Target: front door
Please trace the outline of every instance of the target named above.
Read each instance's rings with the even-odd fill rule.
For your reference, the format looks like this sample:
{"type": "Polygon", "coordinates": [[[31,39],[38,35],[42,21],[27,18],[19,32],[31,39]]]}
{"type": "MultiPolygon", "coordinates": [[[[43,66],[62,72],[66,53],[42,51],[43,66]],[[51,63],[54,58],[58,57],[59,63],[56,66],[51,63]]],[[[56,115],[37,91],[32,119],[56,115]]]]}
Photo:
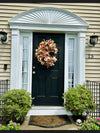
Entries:
{"type": "Polygon", "coordinates": [[[32,97],[35,97],[34,101],[33,99],[33,104],[36,105],[56,106],[62,106],[63,104],[62,94],[64,91],[64,48],[65,38],[65,34],[46,33],[33,33],[33,56],[32,77],[32,97]],[[48,68],[47,67],[40,64],[35,56],[35,51],[37,48],[40,42],[44,40],[43,39],[47,40],[52,39],[56,43],[56,47],[58,48],[57,58],[57,62],[55,62],[55,65],[48,68]]]}

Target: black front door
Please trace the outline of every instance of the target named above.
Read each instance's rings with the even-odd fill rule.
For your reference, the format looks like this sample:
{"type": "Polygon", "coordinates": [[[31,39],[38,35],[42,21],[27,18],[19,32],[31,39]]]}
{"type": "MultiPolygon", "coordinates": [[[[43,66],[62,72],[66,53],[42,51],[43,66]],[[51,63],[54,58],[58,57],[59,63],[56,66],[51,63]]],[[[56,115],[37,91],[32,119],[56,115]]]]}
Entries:
{"type": "Polygon", "coordinates": [[[62,106],[63,104],[62,94],[64,91],[64,50],[65,34],[61,34],[47,33],[33,33],[33,64],[32,71],[35,71],[35,74],[32,73],[32,97],[35,97],[34,101],[33,99],[33,104],[36,105],[40,105],[57,106],[62,106]],[[51,67],[47,68],[47,67],[40,64],[35,56],[35,51],[40,42],[44,40],[43,39],[47,40],[52,39],[56,43],[56,47],[58,48],[57,58],[57,62],[55,62],[55,65],[51,67]]]}

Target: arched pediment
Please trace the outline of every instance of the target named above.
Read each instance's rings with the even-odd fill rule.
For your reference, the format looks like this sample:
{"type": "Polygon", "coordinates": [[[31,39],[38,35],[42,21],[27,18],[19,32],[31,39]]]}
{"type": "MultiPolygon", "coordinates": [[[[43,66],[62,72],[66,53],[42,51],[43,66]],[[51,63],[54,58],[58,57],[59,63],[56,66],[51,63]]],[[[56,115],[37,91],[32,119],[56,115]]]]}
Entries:
{"type": "Polygon", "coordinates": [[[83,26],[87,27],[88,25],[88,23],[87,23],[82,19],[78,16],[66,10],[58,8],[48,7],[43,7],[41,8],[42,7],[38,8],[31,9],[19,14],[8,21],[10,25],[11,24],[40,24],[55,25],[67,25],[65,26],[71,25],[75,26],[75,25],[79,26],[83,26]]]}

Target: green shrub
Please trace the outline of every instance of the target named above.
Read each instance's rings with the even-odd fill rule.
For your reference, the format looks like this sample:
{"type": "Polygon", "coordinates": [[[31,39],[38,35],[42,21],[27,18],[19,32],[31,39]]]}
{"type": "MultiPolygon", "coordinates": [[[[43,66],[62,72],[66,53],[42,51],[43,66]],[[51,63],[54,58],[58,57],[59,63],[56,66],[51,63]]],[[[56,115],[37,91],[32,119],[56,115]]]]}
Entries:
{"type": "Polygon", "coordinates": [[[89,112],[93,112],[96,108],[96,105],[93,101],[93,97],[91,91],[87,88],[85,87],[85,83],[84,85],[77,85],[75,88],[71,87],[73,88],[69,88],[69,90],[67,92],[63,93],[63,99],[65,99],[65,101],[64,105],[66,109],[66,111],[70,112],[69,111],[74,115],[82,115],[87,109],[89,112]]]}
{"type": "Polygon", "coordinates": [[[5,126],[1,124],[0,125],[0,130],[20,130],[20,125],[21,124],[10,121],[8,125],[7,123],[7,126],[5,126]]]}
{"type": "Polygon", "coordinates": [[[99,117],[97,118],[90,118],[92,117],[89,118],[85,121],[83,122],[81,127],[77,129],[80,130],[100,130],[100,118],[99,117]]]}
{"type": "Polygon", "coordinates": [[[29,94],[26,90],[20,89],[12,89],[14,90],[7,91],[1,98],[1,99],[3,102],[4,103],[3,108],[2,115],[4,116],[4,120],[9,121],[11,120],[15,122],[19,122],[23,120],[24,120],[25,117],[27,113],[31,107],[32,101],[33,98],[31,98],[30,93],[29,94]]]}

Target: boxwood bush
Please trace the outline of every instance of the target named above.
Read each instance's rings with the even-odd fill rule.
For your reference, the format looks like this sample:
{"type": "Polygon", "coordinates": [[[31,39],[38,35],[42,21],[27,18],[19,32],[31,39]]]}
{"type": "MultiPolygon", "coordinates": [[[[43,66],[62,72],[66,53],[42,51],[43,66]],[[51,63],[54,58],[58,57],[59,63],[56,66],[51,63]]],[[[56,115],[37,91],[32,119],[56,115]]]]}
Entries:
{"type": "Polygon", "coordinates": [[[6,91],[6,93],[1,97],[1,101],[2,100],[4,104],[3,106],[2,115],[4,116],[4,120],[7,122],[9,122],[11,119],[13,122],[17,122],[22,123],[20,122],[24,120],[27,113],[30,109],[32,105],[32,99],[34,98],[31,98],[30,93],[29,94],[26,90],[20,89],[12,89],[14,90],[6,91]]]}
{"type": "Polygon", "coordinates": [[[89,110],[89,112],[93,112],[96,108],[97,107],[94,101],[93,100],[93,96],[91,92],[88,88],[86,88],[85,84],[81,85],[77,85],[74,89],[73,87],[69,88],[69,90],[67,92],[63,93],[63,99],[65,99],[65,101],[64,105],[66,109],[66,111],[70,112],[69,111],[74,115],[81,115],[87,110],[89,110]]]}

